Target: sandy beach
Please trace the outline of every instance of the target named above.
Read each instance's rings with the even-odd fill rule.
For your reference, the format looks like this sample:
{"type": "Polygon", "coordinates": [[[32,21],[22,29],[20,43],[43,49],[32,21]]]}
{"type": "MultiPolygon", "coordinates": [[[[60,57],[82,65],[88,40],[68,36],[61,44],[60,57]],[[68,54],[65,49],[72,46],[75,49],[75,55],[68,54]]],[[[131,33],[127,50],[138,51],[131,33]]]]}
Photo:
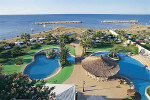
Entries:
{"type": "MultiPolygon", "coordinates": [[[[44,31],[38,33],[30,34],[31,38],[33,37],[37,37],[46,36],[46,34],[51,33],[55,34],[60,33],[70,32],[74,32],[79,34],[83,31],[84,31],[88,30],[84,28],[80,28],[66,27],[56,27],[50,30],[44,31]]],[[[8,43],[12,43],[16,42],[16,40],[20,39],[20,37],[16,37],[14,38],[2,40],[0,40],[0,42],[3,41],[8,43]]],[[[101,31],[105,32],[108,30],[106,29],[92,29],[95,31],[101,31]]]]}
{"type": "Polygon", "coordinates": [[[146,32],[150,32],[150,29],[147,28],[150,27],[150,25],[142,25],[136,24],[132,24],[131,27],[124,28],[118,29],[121,30],[126,31],[128,35],[129,34],[140,34],[136,31],[139,31],[146,30],[146,32]]]}

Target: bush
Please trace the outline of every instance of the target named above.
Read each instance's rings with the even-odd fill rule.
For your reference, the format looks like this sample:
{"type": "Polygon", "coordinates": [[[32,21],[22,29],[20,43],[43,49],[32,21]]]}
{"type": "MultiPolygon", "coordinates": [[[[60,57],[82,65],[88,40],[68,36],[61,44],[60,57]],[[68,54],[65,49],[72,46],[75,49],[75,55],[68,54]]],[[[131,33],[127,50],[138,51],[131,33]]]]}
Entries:
{"type": "Polygon", "coordinates": [[[32,49],[36,49],[42,46],[40,44],[36,44],[30,47],[31,51],[32,49]]]}
{"type": "Polygon", "coordinates": [[[14,57],[18,56],[23,55],[23,51],[22,53],[23,50],[18,46],[14,46],[11,52],[12,56],[14,57]]]}
{"type": "Polygon", "coordinates": [[[0,59],[0,63],[4,63],[8,61],[7,59],[1,58],[0,59]]]}
{"type": "Polygon", "coordinates": [[[138,47],[133,47],[131,52],[134,54],[138,54],[138,47]]]}
{"type": "Polygon", "coordinates": [[[24,63],[22,59],[17,59],[16,61],[16,65],[22,65],[24,63]]]}
{"type": "Polygon", "coordinates": [[[150,97],[150,87],[149,89],[148,87],[147,92],[149,95],[150,97]]]}
{"type": "Polygon", "coordinates": [[[46,81],[42,80],[32,80],[34,79],[29,80],[29,77],[26,75],[22,75],[21,73],[17,73],[9,74],[8,75],[2,74],[0,72],[0,100],[4,100],[21,99],[26,99],[43,100],[47,100],[52,99],[55,95],[55,94],[51,92],[54,88],[55,87],[48,88],[50,87],[44,87],[44,86],[46,83],[46,81]]]}
{"type": "Polygon", "coordinates": [[[53,48],[45,51],[46,52],[46,56],[48,59],[52,59],[55,58],[56,54],[56,52],[53,48]]]}

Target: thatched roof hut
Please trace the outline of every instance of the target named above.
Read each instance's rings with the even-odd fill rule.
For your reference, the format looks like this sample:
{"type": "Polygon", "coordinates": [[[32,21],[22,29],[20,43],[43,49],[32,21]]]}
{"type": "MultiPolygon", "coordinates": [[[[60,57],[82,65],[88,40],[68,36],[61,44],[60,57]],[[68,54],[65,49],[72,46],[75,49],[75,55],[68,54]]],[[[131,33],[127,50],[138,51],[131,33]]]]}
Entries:
{"type": "Polygon", "coordinates": [[[106,57],[104,57],[100,56],[100,57],[91,56],[86,58],[82,61],[82,67],[88,72],[93,75],[97,77],[108,78],[108,77],[116,75],[117,73],[120,69],[120,68],[116,62],[106,57]]]}

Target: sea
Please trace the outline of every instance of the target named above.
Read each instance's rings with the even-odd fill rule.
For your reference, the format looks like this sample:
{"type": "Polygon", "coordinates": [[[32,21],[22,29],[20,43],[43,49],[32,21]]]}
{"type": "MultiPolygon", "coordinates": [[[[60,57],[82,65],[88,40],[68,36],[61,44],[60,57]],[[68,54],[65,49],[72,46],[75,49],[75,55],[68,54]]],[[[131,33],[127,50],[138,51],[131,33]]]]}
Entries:
{"type": "Polygon", "coordinates": [[[23,33],[27,32],[25,33],[31,34],[35,33],[52,29],[55,27],[61,26],[70,27],[80,28],[97,29],[105,29],[114,28],[112,29],[121,28],[129,27],[132,25],[129,23],[101,23],[101,21],[106,20],[138,20],[139,22],[138,24],[146,25],[150,25],[150,15],[128,15],[110,14],[44,14],[42,15],[0,15],[0,40],[12,38],[19,36],[23,33]],[[44,26],[42,25],[35,25],[32,23],[37,22],[46,22],[49,21],[81,21],[84,23],[68,24],[48,24],[44,26]]]}

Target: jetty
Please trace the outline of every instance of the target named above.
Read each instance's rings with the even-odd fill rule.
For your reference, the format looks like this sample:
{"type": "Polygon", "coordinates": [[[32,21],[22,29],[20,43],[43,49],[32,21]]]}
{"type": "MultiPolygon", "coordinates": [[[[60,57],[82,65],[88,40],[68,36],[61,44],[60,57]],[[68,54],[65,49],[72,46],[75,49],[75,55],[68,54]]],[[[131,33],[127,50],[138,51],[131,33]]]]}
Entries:
{"type": "Polygon", "coordinates": [[[103,23],[138,23],[140,21],[134,20],[111,20],[113,21],[109,20],[100,21],[103,23]]]}
{"type": "Polygon", "coordinates": [[[82,21],[57,21],[53,22],[38,22],[32,23],[37,25],[48,24],[64,24],[77,23],[82,23],[82,21]]]}

